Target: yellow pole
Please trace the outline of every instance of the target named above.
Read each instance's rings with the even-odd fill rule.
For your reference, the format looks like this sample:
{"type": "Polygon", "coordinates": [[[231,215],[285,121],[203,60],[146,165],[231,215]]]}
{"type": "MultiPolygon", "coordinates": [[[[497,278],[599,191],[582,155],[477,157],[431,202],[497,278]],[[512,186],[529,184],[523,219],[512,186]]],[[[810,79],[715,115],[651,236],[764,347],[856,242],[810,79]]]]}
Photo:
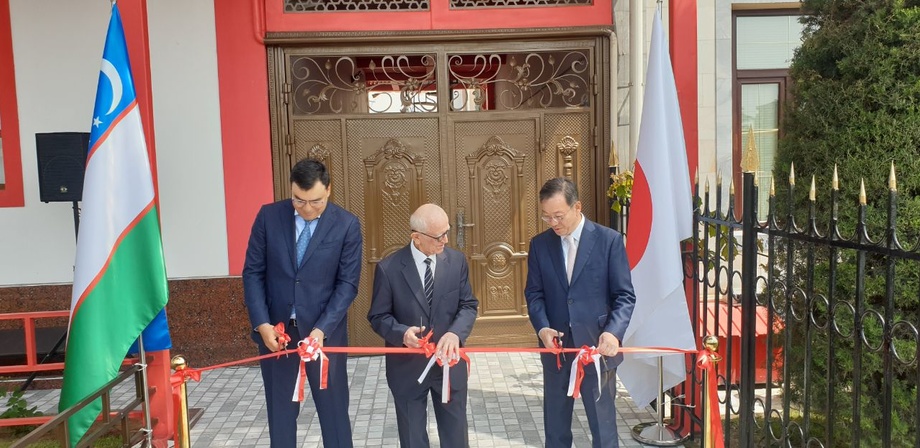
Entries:
{"type": "MultiPolygon", "coordinates": [[[[175,443],[176,448],[191,448],[189,430],[188,404],[187,397],[186,381],[184,378],[179,387],[179,411],[177,416],[178,422],[176,429],[175,443]]],[[[181,371],[187,368],[187,362],[183,355],[177,355],[172,358],[171,363],[172,368],[177,372],[181,371]]]]}
{"type": "MultiPolygon", "coordinates": [[[[709,378],[708,370],[703,369],[702,387],[703,391],[702,395],[703,417],[703,448],[715,448],[715,440],[711,423],[710,397],[708,392],[711,390],[709,386],[709,381],[717,381],[717,378],[709,378]]],[[[709,356],[713,367],[713,371],[717,372],[716,367],[721,358],[718,354],[718,338],[714,336],[710,335],[704,338],[703,343],[704,348],[709,352],[705,356],[709,356]]]]}

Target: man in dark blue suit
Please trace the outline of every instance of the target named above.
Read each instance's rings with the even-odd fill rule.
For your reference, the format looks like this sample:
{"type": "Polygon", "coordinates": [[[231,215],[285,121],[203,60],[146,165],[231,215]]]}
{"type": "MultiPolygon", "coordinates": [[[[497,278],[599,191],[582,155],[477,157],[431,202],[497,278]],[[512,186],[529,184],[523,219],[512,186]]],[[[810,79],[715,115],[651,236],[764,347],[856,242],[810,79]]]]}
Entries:
{"type": "MultiPolygon", "coordinates": [[[[436,344],[436,355],[447,361],[459,358],[459,349],[470,334],[477,315],[478,300],[473,296],[469,281],[468,267],[465,257],[461,252],[445,247],[450,229],[448,216],[438,205],[424,204],[410,216],[411,243],[384,258],[375,269],[373,296],[368,318],[375,332],[382,336],[389,347],[419,347],[419,338],[427,328],[434,332],[430,341],[436,344]]],[[[423,355],[387,355],[386,366],[387,381],[394,399],[400,444],[404,448],[426,448],[430,445],[427,430],[427,397],[431,394],[439,433],[440,446],[444,448],[465,448],[469,446],[467,414],[467,364],[462,360],[450,369],[450,402],[442,403],[442,370],[435,365],[419,385],[418,379],[429,362],[423,355]]]]}
{"type": "MultiPolygon", "coordinates": [[[[593,222],[583,216],[575,184],[568,178],[554,178],[545,183],[539,193],[542,218],[551,228],[532,238],[528,258],[528,273],[525,293],[530,319],[538,335],[541,347],[554,347],[554,339],[567,348],[595,345],[600,355],[601,371],[600,386],[594,366],[586,366],[584,379],[580,389],[592,436],[594,448],[618,447],[615,410],[616,368],[623,356],[617,354],[635,304],[635,296],[622,234],[593,222]]],[[[544,423],[547,448],[571,447],[573,442],[571,426],[574,399],[567,396],[570,373],[569,364],[558,368],[555,355],[543,354],[542,358],[544,383],[544,423]]]]}
{"type": "MultiPolygon", "coordinates": [[[[328,346],[347,346],[346,312],[357,295],[362,259],[362,238],[359,220],[352,214],[327,200],[331,191],[328,171],[321,162],[305,159],[297,163],[291,170],[292,198],[265,205],[260,210],[252,227],[243,273],[244,295],[253,331],[252,337],[262,355],[285,349],[277,340],[282,335],[273,328],[280,321],[286,324],[285,331],[294,342],[309,336],[328,346]]],[[[321,427],[325,448],[353,447],[350,419],[348,410],[349,396],[345,354],[329,354],[328,389],[320,390],[320,367],[318,362],[307,362],[306,371],[321,427]]],[[[296,447],[296,422],[301,404],[293,400],[299,364],[297,355],[261,360],[261,366],[267,405],[271,447],[296,447]]]]}

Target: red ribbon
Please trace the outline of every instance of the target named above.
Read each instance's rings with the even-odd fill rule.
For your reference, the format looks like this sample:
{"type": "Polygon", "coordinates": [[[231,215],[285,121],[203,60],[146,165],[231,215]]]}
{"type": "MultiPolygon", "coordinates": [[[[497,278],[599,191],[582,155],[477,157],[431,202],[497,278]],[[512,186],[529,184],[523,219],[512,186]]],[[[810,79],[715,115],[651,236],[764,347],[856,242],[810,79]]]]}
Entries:
{"type": "Polygon", "coordinates": [[[563,352],[563,347],[561,343],[558,338],[554,338],[553,341],[557,364],[557,370],[561,370],[562,366],[561,360],[561,356],[563,352]]]}
{"type": "Polygon", "coordinates": [[[585,376],[584,367],[593,363],[595,355],[598,355],[598,351],[594,347],[582,346],[574,362],[577,367],[572,395],[573,398],[580,398],[580,387],[585,376]]]}
{"type": "Polygon", "coordinates": [[[297,389],[296,402],[303,402],[305,395],[305,386],[306,378],[305,363],[319,359],[321,372],[320,389],[323,390],[327,388],[328,384],[328,359],[323,352],[322,348],[317,340],[311,337],[308,337],[298,343],[297,349],[297,353],[300,358],[298,381],[296,387],[297,389]]]}
{"type": "Polygon", "coordinates": [[[286,333],[285,328],[283,322],[279,322],[278,324],[274,326],[273,330],[282,336],[277,336],[277,341],[281,347],[286,348],[291,341],[291,337],[286,333]]]}
{"type": "Polygon", "coordinates": [[[697,365],[700,370],[706,371],[708,384],[704,385],[707,396],[707,404],[710,416],[710,426],[712,433],[712,439],[718,447],[724,447],[724,437],[721,417],[719,407],[719,400],[717,388],[718,377],[712,357],[719,356],[707,349],[699,350],[699,355],[697,365]]]}

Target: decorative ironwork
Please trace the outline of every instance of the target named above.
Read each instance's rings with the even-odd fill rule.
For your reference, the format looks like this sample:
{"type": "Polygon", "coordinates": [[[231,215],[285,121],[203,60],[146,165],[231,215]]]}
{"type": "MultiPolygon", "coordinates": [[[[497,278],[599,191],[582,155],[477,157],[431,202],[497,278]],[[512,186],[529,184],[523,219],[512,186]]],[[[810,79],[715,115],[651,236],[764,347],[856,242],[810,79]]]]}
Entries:
{"type": "MultiPolygon", "coordinates": [[[[920,241],[902,245],[898,235],[916,237],[914,228],[899,219],[900,202],[893,165],[889,177],[887,201],[879,198],[875,209],[866,204],[865,187],[861,182],[856,212],[844,219],[842,194],[835,169],[827,203],[819,202],[813,182],[806,194],[797,192],[792,168],[781,199],[771,184],[767,216],[758,216],[758,188],[753,170],[744,171],[739,214],[733,184],[726,195],[719,175],[713,195],[707,180],[702,196],[698,178],[695,183],[694,235],[685,256],[685,275],[692,280],[694,302],[690,307],[696,335],[714,334],[721,340],[719,351],[725,358],[716,371],[726,394],[720,405],[726,423],[738,428],[725,442],[725,447],[776,446],[838,447],[857,441],[860,446],[920,446],[920,392],[917,366],[920,361],[920,321],[916,274],[920,259],[920,241]],[[883,227],[874,227],[872,213],[886,213],[888,217],[883,227]]],[[[674,400],[675,425],[689,424],[695,433],[700,423],[687,415],[681,395],[674,400]]],[[[697,370],[689,369],[694,381],[674,394],[700,395],[697,370]]]]}
{"type": "Polygon", "coordinates": [[[430,9],[430,0],[284,0],[284,12],[289,13],[313,12],[336,11],[426,11],[430,9]]]}
{"type": "Polygon", "coordinates": [[[364,57],[340,56],[320,57],[297,55],[291,57],[292,100],[294,115],[333,114],[348,113],[437,112],[435,55],[395,55],[364,57]]]}
{"type": "Polygon", "coordinates": [[[450,5],[451,9],[499,8],[520,7],[533,7],[562,6],[593,5],[593,0],[450,0],[450,5]]]}
{"type": "Polygon", "coordinates": [[[582,50],[572,51],[519,53],[513,54],[457,54],[447,55],[451,89],[451,110],[456,111],[536,109],[554,108],[587,107],[591,105],[591,77],[588,52],[582,50]]]}
{"type": "Polygon", "coordinates": [[[330,150],[324,146],[320,144],[314,144],[307,152],[307,156],[308,158],[320,161],[326,163],[328,162],[328,158],[331,154],[330,150]]]}

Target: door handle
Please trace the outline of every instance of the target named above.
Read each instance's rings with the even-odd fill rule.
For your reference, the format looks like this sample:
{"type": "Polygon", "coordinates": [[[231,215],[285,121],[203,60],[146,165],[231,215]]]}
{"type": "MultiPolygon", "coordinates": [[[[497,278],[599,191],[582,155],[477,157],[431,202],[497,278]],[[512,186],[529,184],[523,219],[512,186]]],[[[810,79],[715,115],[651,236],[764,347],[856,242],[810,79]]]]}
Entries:
{"type": "Polygon", "coordinates": [[[457,213],[456,222],[457,232],[456,237],[458,249],[465,249],[465,238],[466,228],[475,226],[474,223],[465,223],[464,212],[461,208],[457,213]]]}

